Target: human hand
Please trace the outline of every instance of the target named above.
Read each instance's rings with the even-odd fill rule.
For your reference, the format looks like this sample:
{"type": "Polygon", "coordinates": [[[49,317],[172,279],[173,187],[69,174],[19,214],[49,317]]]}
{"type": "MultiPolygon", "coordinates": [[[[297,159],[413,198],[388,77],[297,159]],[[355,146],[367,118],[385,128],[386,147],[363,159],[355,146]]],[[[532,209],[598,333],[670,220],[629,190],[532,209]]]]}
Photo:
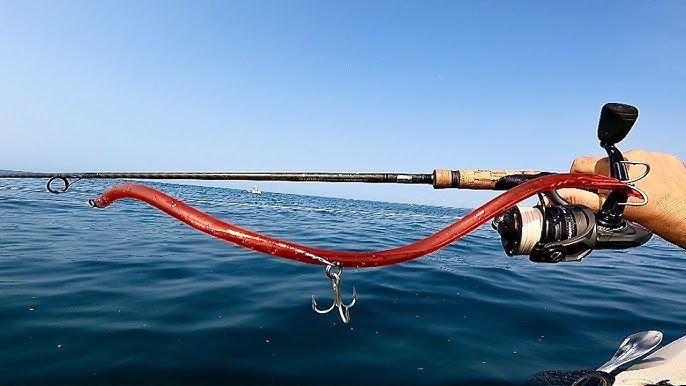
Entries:
{"type": "MultiPolygon", "coordinates": [[[[650,171],[646,177],[636,182],[636,187],[644,192],[648,198],[648,203],[644,206],[627,206],[624,213],[626,219],[640,224],[666,240],[681,247],[686,249],[686,167],[683,162],[673,155],[642,150],[634,150],[624,153],[625,160],[636,162],[643,162],[650,165],[650,171]]],[[[607,195],[607,192],[594,193],[575,189],[562,189],[557,192],[569,203],[585,205],[595,211],[599,209],[607,195]]],[[[609,158],[591,157],[581,157],[574,160],[570,172],[575,173],[589,173],[609,175],[609,158]]],[[[645,171],[642,165],[627,165],[630,178],[636,178],[645,171]]]]}

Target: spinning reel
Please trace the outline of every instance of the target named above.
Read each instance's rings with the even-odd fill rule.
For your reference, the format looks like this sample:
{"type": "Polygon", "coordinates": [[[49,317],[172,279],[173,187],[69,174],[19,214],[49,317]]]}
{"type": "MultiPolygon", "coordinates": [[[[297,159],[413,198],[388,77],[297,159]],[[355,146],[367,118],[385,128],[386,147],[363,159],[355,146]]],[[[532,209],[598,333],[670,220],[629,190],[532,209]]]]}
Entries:
{"type": "MultiPolygon", "coordinates": [[[[624,249],[642,245],[651,238],[652,233],[641,225],[623,219],[624,208],[629,205],[645,205],[647,199],[644,194],[644,202],[638,203],[629,202],[626,194],[614,191],[610,193],[597,214],[584,205],[573,205],[566,202],[554,191],[543,193],[552,205],[546,205],[540,194],[538,204],[532,207],[515,206],[495,218],[491,224],[500,235],[507,256],[522,255],[529,255],[530,261],[554,263],[565,261],[579,261],[595,249],[624,249]]],[[[638,117],[638,108],[629,105],[609,102],[602,107],[598,127],[598,137],[601,147],[606,150],[610,164],[610,176],[630,184],[642,179],[649,172],[649,165],[645,163],[625,161],[621,153],[615,145],[626,137],[638,117]],[[626,164],[638,164],[645,167],[644,174],[631,181],[626,164]]]]}

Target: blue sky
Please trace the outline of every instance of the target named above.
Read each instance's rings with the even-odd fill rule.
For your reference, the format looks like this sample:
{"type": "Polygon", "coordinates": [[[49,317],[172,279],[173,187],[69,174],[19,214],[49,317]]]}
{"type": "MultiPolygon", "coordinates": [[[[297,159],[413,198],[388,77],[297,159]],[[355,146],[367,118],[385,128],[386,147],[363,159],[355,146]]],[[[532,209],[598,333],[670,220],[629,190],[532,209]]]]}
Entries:
{"type": "MultiPolygon", "coordinates": [[[[0,169],[43,171],[325,171],[430,173],[435,168],[472,169],[484,168],[565,171],[577,155],[602,155],[595,133],[601,104],[613,100],[637,105],[641,112],[638,124],[619,149],[643,148],[672,153],[686,160],[684,115],[686,98],[686,1],[605,1],[327,1],[5,1],[0,4],[0,169]]],[[[490,198],[493,192],[435,191],[428,186],[395,185],[260,183],[262,190],[343,197],[472,207],[490,198]]],[[[245,189],[253,183],[229,182],[225,186],[245,189]]]]}

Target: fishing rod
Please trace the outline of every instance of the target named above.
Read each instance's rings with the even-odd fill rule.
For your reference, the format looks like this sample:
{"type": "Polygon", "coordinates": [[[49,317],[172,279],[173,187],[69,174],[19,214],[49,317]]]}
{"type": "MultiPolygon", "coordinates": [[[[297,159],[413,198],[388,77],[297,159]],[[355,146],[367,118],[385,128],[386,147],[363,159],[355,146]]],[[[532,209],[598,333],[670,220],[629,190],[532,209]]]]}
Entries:
{"type": "MultiPolygon", "coordinates": [[[[555,173],[526,170],[496,170],[490,169],[460,170],[436,169],[431,173],[401,173],[303,172],[67,172],[63,173],[41,172],[0,172],[0,179],[47,179],[46,188],[50,193],[57,194],[65,193],[75,182],[85,179],[122,179],[145,180],[200,180],[223,181],[271,181],[294,182],[360,183],[393,184],[424,184],[432,185],[434,189],[444,189],[448,188],[480,190],[508,190],[526,181],[555,173]]],[[[621,141],[631,128],[636,119],[638,113],[634,106],[613,103],[603,106],[599,123],[599,137],[608,138],[616,137],[614,143],[621,141]],[[631,108],[636,110],[635,116],[630,112],[631,108]]],[[[625,168],[620,167],[617,175],[618,179],[628,179],[625,168]]],[[[558,203],[562,203],[559,198],[553,194],[549,196],[558,203]]],[[[622,156],[618,151],[613,151],[613,157],[622,156]]]]}
{"type": "Polygon", "coordinates": [[[530,261],[554,263],[565,261],[579,261],[595,249],[623,249],[643,245],[653,234],[641,225],[623,219],[624,208],[629,205],[645,205],[648,197],[632,184],[647,175],[650,168],[648,164],[627,162],[615,145],[626,137],[638,117],[638,109],[633,106],[610,102],[602,107],[598,127],[598,137],[601,147],[607,151],[610,163],[610,176],[556,173],[531,171],[479,170],[435,170],[430,174],[374,173],[91,173],[3,173],[0,178],[48,178],[47,189],[52,193],[64,193],[75,182],[81,179],[175,179],[350,182],[430,184],[435,188],[487,189],[507,191],[447,227],[419,241],[400,247],[381,251],[361,252],[322,250],[265,236],[219,220],[153,188],[131,183],[114,186],[89,203],[92,207],[105,208],[120,199],[135,199],[146,203],[190,226],[212,236],[255,251],[309,264],[324,265],[334,293],[334,303],[329,309],[319,310],[313,296],[312,308],[321,314],[337,308],[344,323],[349,322],[349,309],[355,302],[354,288],[352,304],[344,305],[340,295],[340,278],[344,267],[376,267],[401,263],[427,255],[452,243],[492,219],[492,227],[498,232],[507,255],[529,255],[530,261]],[[578,188],[596,191],[606,190],[611,192],[597,213],[585,206],[568,204],[555,191],[562,188],[578,188]],[[631,181],[627,169],[627,164],[639,164],[645,167],[643,175],[631,181]],[[540,202],[532,207],[515,205],[536,194],[540,202]],[[640,203],[629,202],[629,197],[642,198],[640,203]],[[61,180],[63,186],[59,189],[51,184],[61,180]]]}
{"type": "MultiPolygon", "coordinates": [[[[542,193],[554,205],[544,205],[542,197],[539,205],[532,207],[515,207],[494,220],[493,226],[501,235],[505,252],[509,255],[530,255],[531,261],[550,262],[580,260],[594,249],[609,248],[626,248],[640,245],[650,233],[623,220],[624,206],[638,204],[628,203],[626,193],[611,192],[598,214],[585,207],[568,205],[553,189],[542,193]]],[[[458,170],[436,169],[431,173],[347,173],[325,172],[88,172],[68,173],[0,172],[0,178],[47,179],[46,188],[50,193],[57,194],[65,193],[75,182],[85,179],[183,180],[222,180],[312,182],[340,182],[419,184],[430,184],[436,189],[454,188],[460,189],[509,190],[528,181],[554,174],[550,172],[519,170],[458,170]]],[[[611,177],[627,183],[632,183],[644,177],[649,171],[650,166],[644,163],[632,163],[624,160],[621,153],[615,145],[626,137],[638,118],[638,109],[634,106],[617,103],[607,103],[602,107],[598,124],[598,137],[610,160],[611,177]],[[642,164],[645,168],[645,173],[636,179],[630,181],[626,164],[642,164]]]]}
{"type": "Polygon", "coordinates": [[[56,194],[65,193],[73,183],[83,179],[123,179],[146,180],[201,180],[224,181],[268,181],[349,183],[426,184],[431,185],[436,189],[454,188],[467,189],[507,190],[527,180],[550,174],[545,172],[518,170],[455,170],[437,169],[428,174],[406,173],[376,173],[302,172],[79,172],[61,173],[39,172],[0,172],[0,178],[5,179],[13,178],[26,179],[48,179],[46,189],[50,192],[56,194]],[[61,186],[53,185],[59,182],[61,186]]]}
{"type": "MultiPolygon", "coordinates": [[[[515,206],[494,218],[492,226],[500,234],[505,252],[509,255],[529,255],[532,261],[543,262],[578,261],[594,249],[635,247],[647,241],[651,234],[641,226],[623,220],[624,207],[628,205],[642,205],[648,201],[643,194],[643,202],[638,204],[630,203],[625,193],[611,191],[599,212],[595,213],[588,208],[567,203],[552,189],[540,193],[539,205],[532,207],[515,206]],[[553,205],[545,205],[543,195],[553,205]]],[[[551,172],[516,170],[455,170],[437,169],[430,173],[424,174],[402,173],[336,173],[314,172],[100,172],[64,173],[8,172],[0,173],[0,178],[47,178],[46,189],[53,194],[65,193],[73,183],[83,179],[187,180],[238,180],[261,181],[321,182],[399,183],[404,184],[430,184],[436,189],[452,188],[466,189],[510,190],[529,181],[556,174],[551,172]]],[[[602,107],[598,124],[598,140],[609,156],[611,177],[630,184],[644,177],[649,171],[649,164],[627,162],[615,145],[626,137],[638,118],[638,109],[634,106],[617,103],[607,103],[602,107]],[[626,164],[642,164],[645,168],[645,173],[637,179],[630,180],[626,164]]]]}

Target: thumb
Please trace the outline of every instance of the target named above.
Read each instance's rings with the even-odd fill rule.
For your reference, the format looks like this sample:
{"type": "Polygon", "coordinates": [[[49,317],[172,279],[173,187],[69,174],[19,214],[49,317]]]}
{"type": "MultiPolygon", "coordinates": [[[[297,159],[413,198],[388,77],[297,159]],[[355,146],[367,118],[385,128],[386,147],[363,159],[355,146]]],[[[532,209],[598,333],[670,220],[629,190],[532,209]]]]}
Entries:
{"type": "Polygon", "coordinates": [[[602,202],[602,197],[599,195],[588,191],[577,189],[571,189],[567,188],[557,190],[557,192],[563,199],[571,204],[579,205],[583,205],[588,207],[595,211],[599,210],[601,206],[602,202]]]}

